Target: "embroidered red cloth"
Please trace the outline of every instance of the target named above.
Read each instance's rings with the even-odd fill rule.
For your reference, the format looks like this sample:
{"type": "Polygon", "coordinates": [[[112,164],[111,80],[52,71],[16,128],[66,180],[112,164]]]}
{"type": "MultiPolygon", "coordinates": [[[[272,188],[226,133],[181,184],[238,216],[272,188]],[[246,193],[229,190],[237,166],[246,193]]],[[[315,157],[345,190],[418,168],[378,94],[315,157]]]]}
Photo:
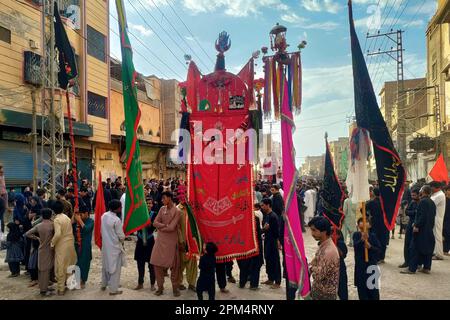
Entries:
{"type": "MultiPolygon", "coordinates": [[[[219,71],[203,77],[199,81],[198,85],[191,83],[187,85],[187,96],[198,97],[198,106],[192,106],[192,113],[190,117],[191,147],[190,152],[191,162],[188,166],[188,198],[193,210],[204,243],[213,242],[218,246],[217,260],[221,262],[245,258],[258,254],[257,238],[253,210],[252,165],[248,160],[248,142],[238,134],[237,143],[230,134],[227,138],[227,128],[235,131],[240,128],[246,130],[249,122],[248,109],[251,103],[250,92],[243,81],[235,75],[224,71],[219,71]],[[221,134],[209,134],[207,129],[217,129],[221,134]],[[198,87],[198,95],[188,91],[198,87]],[[243,149],[240,153],[242,157],[238,159],[238,147],[243,149]]],[[[188,75],[188,81],[196,77],[188,75]]],[[[194,67],[189,69],[195,71],[194,67]]]]}

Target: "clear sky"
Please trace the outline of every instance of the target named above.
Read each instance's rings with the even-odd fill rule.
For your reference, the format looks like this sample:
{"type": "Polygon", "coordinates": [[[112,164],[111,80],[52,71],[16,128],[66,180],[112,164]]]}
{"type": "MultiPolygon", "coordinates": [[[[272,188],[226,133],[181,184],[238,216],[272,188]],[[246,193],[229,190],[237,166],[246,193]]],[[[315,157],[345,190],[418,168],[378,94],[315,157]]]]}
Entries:
{"type": "MultiPolygon", "coordinates": [[[[231,35],[232,45],[226,56],[226,64],[229,71],[237,73],[248,60],[253,52],[264,46],[270,47],[268,32],[278,22],[288,28],[287,39],[293,51],[302,40],[309,42],[302,55],[303,65],[303,103],[301,115],[296,117],[297,128],[294,138],[298,164],[302,163],[306,155],[321,155],[324,151],[324,132],[328,132],[330,141],[340,136],[349,136],[347,119],[353,115],[354,105],[347,4],[346,0],[124,0],[132,43],[135,52],[134,59],[136,70],[146,75],[154,74],[160,77],[185,80],[187,69],[184,58],[185,54],[191,55],[203,73],[207,74],[213,70],[216,52],[214,48],[214,42],[221,31],[225,30],[231,35]]],[[[361,44],[366,51],[389,50],[394,44],[385,38],[366,40],[366,33],[383,32],[400,29],[405,30],[404,38],[406,78],[424,77],[426,70],[426,27],[436,8],[436,0],[353,0],[355,21],[361,44]]],[[[396,80],[396,63],[386,55],[366,58],[377,95],[385,81],[396,80]]],[[[120,59],[120,43],[118,37],[115,2],[111,0],[111,56],[120,59]]],[[[272,128],[275,139],[279,139],[279,123],[274,123],[272,128]]],[[[262,75],[260,60],[257,67],[258,75],[262,75]]]]}

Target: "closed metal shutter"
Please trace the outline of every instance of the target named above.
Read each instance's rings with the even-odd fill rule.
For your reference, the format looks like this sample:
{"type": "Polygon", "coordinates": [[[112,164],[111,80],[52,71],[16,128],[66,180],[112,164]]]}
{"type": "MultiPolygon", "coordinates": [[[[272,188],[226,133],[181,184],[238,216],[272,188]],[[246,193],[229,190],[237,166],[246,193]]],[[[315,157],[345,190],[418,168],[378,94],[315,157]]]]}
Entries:
{"type": "Polygon", "coordinates": [[[8,187],[14,186],[16,187],[28,185],[32,183],[33,175],[33,162],[32,155],[29,144],[25,143],[9,141],[0,141],[0,164],[3,165],[6,183],[8,187]]]}

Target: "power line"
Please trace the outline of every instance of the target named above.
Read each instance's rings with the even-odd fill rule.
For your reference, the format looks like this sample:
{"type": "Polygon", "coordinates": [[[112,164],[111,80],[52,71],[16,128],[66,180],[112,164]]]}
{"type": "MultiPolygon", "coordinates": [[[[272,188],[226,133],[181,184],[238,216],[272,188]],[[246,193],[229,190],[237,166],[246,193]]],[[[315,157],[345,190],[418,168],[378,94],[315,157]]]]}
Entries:
{"type": "MultiPolygon", "coordinates": [[[[147,50],[159,61],[172,72],[181,79],[183,78],[175,71],[164,61],[160,58],[159,58],[157,54],[145,44],[142,40],[129,30],[128,29],[128,33],[131,35],[147,50]]],[[[111,14],[109,15],[117,21],[119,20],[111,14]]],[[[119,38],[120,40],[120,36],[114,31],[113,31],[119,38]]],[[[185,66],[184,63],[183,66],[185,66]]]]}
{"type": "Polygon", "coordinates": [[[415,19],[416,17],[423,7],[426,1],[427,0],[423,0],[422,4],[418,8],[415,13],[413,17],[410,21],[404,28],[406,30],[415,19]]]}
{"type": "MultiPolygon", "coordinates": [[[[154,65],[149,61],[148,61],[146,56],[141,53],[135,48],[133,48],[133,52],[135,52],[143,58],[149,65],[153,67],[158,71],[164,76],[168,78],[160,68],[154,65]]],[[[120,35],[111,28],[110,27],[110,31],[119,38],[119,42],[120,40],[120,35]]],[[[174,70],[168,69],[171,71],[176,74],[174,70]]],[[[120,61],[120,59],[116,57],[113,57],[116,59],[120,61]]],[[[166,64],[162,61],[161,59],[161,63],[166,64]]],[[[131,35],[134,37],[135,37],[133,34],[131,35]]],[[[154,53],[152,52],[151,52],[152,54],[154,53]]],[[[112,56],[112,53],[111,54],[112,56]]]]}
{"type": "MultiPolygon", "coordinates": [[[[164,13],[155,2],[154,0],[151,0],[154,5],[161,14],[163,18],[165,18],[169,24],[178,36],[187,46],[192,53],[193,54],[195,54],[201,63],[205,68],[207,71],[208,67],[201,58],[195,51],[186,40],[178,31],[164,13]]],[[[137,1],[141,2],[139,0],[137,1]]]]}
{"type": "Polygon", "coordinates": [[[173,12],[184,26],[186,29],[190,34],[194,40],[211,62],[212,63],[214,63],[214,61],[211,57],[205,50],[201,44],[199,42],[190,29],[185,23],[181,17],[178,14],[170,3],[170,0],[165,0],[173,12]]]}
{"type": "MultiPolygon", "coordinates": [[[[376,62],[375,64],[376,68],[375,74],[373,78],[374,79],[376,79],[378,75],[380,67],[380,61],[382,58],[383,57],[379,56],[375,58],[376,62]]],[[[398,0],[394,0],[394,1],[383,21],[382,25],[381,25],[380,29],[382,29],[394,7],[398,0]]],[[[381,51],[381,47],[386,43],[387,39],[385,38],[384,37],[381,41],[381,45],[380,46],[379,51],[381,51]]],[[[386,48],[384,46],[383,50],[384,52],[386,48]]],[[[394,20],[396,15],[396,13],[394,16],[394,20]]],[[[392,24],[390,29],[389,27],[389,31],[392,27],[392,24]]],[[[403,3],[404,0],[402,0],[403,3]]],[[[386,6],[387,8],[387,3],[386,6]]]]}
{"type": "MultiPolygon", "coordinates": [[[[169,47],[166,43],[160,36],[157,32],[155,32],[151,26],[150,26],[146,20],[132,3],[130,0],[128,0],[129,4],[132,6],[135,11],[141,18],[144,22],[154,33],[162,43],[169,51],[178,62],[185,68],[187,68],[186,64],[180,60],[177,56],[169,47]]],[[[145,7],[144,8],[145,10],[145,7]]]]}
{"type": "MultiPolygon", "coordinates": [[[[149,51],[155,58],[173,73],[181,79],[183,78],[175,71],[153,51],[140,40],[131,30],[127,29],[127,32],[149,51]]],[[[137,48],[133,48],[133,52],[135,52],[139,54],[149,65],[158,71],[164,76],[167,78],[169,78],[161,69],[149,61],[147,57],[138,51],[137,48]]],[[[84,39],[89,43],[95,46],[96,46],[94,42],[89,42],[84,36],[79,33],[75,31],[78,35],[84,39]]],[[[110,31],[115,34],[119,39],[119,43],[120,41],[120,35],[116,32],[110,27],[110,31]]],[[[109,16],[115,20],[117,22],[118,22],[118,18],[109,13],[109,16]]],[[[121,59],[120,59],[115,56],[113,58],[117,59],[117,60],[121,61],[121,59]]],[[[92,13],[95,17],[99,18],[100,17],[92,13]]],[[[109,55],[112,55],[111,51],[109,55]]]]}

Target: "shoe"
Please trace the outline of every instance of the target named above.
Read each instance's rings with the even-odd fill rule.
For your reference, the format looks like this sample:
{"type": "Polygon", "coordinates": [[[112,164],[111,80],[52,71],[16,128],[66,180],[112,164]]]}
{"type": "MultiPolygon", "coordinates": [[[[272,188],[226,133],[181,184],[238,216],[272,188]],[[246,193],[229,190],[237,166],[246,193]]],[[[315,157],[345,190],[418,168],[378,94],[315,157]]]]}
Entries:
{"type": "Polygon", "coordinates": [[[230,277],[229,279],[228,277],[228,282],[231,283],[235,284],[236,283],[236,279],[234,277],[230,277]]]}
{"type": "Polygon", "coordinates": [[[446,256],[450,256],[450,253],[449,252],[445,252],[444,255],[446,256]]]}
{"type": "Polygon", "coordinates": [[[244,289],[245,287],[245,285],[240,284],[237,286],[241,289],[244,289]]]}
{"type": "Polygon", "coordinates": [[[58,296],[64,296],[65,295],[65,291],[62,291],[58,290],[57,293],[58,296]]]}
{"type": "Polygon", "coordinates": [[[179,287],[179,290],[186,290],[187,289],[186,286],[185,287],[182,283],[179,287]]]}
{"type": "Polygon", "coordinates": [[[385,264],[385,260],[381,260],[376,264],[385,264]]]}
{"type": "Polygon", "coordinates": [[[220,288],[220,292],[228,294],[226,293],[229,293],[229,290],[225,288],[221,289],[220,288]]]}
{"type": "Polygon", "coordinates": [[[418,272],[420,272],[426,274],[430,274],[431,272],[431,270],[423,268],[418,272]]]}
{"type": "Polygon", "coordinates": [[[413,272],[408,269],[409,270],[403,270],[399,272],[402,274],[411,274],[409,275],[413,274],[416,274],[416,272],[413,272]]]}
{"type": "Polygon", "coordinates": [[[143,284],[139,284],[133,289],[135,290],[139,290],[143,289],[143,284]]]}
{"type": "Polygon", "coordinates": [[[274,289],[279,289],[280,288],[280,284],[274,284],[269,288],[274,289]]]}
{"type": "Polygon", "coordinates": [[[253,291],[256,291],[260,289],[259,287],[250,287],[249,289],[253,291]]]}
{"type": "Polygon", "coordinates": [[[106,285],[105,287],[101,287],[101,291],[105,291],[106,289],[106,285]]]}
{"type": "Polygon", "coordinates": [[[154,285],[151,285],[150,291],[155,291],[156,289],[154,285]]]}
{"type": "Polygon", "coordinates": [[[392,236],[391,239],[395,240],[395,236],[392,236]]]}
{"type": "Polygon", "coordinates": [[[155,292],[154,294],[157,296],[159,296],[163,295],[163,289],[159,289],[156,291],[155,292]]]}
{"type": "Polygon", "coordinates": [[[404,263],[400,265],[399,264],[398,268],[404,268],[408,267],[408,264],[404,263]]]}
{"type": "Polygon", "coordinates": [[[190,285],[189,284],[188,289],[194,292],[196,292],[196,287],[192,285],[190,285]]]}
{"type": "Polygon", "coordinates": [[[15,274],[11,274],[7,277],[10,278],[14,278],[19,276],[21,274],[17,273],[15,274]]]}
{"type": "Polygon", "coordinates": [[[175,297],[179,297],[181,294],[179,289],[174,289],[173,292],[173,296],[175,297]]]}
{"type": "Polygon", "coordinates": [[[400,234],[399,239],[402,239],[402,236],[400,234]]]}
{"type": "Polygon", "coordinates": [[[262,284],[267,285],[273,285],[273,281],[268,280],[264,282],[262,282],[262,284]]]}
{"type": "Polygon", "coordinates": [[[55,288],[49,287],[48,287],[47,291],[54,292],[55,290],[55,288]]]}
{"type": "Polygon", "coordinates": [[[110,296],[119,295],[123,293],[123,291],[119,290],[115,292],[110,292],[109,294],[110,296]]]}
{"type": "Polygon", "coordinates": [[[438,260],[439,261],[444,260],[444,258],[440,256],[434,256],[433,255],[432,260],[438,260]]]}
{"type": "Polygon", "coordinates": [[[30,288],[35,286],[39,284],[38,283],[37,281],[33,281],[27,286],[30,288]]]}
{"type": "Polygon", "coordinates": [[[40,292],[40,295],[43,297],[48,297],[53,295],[55,293],[49,292],[51,291],[47,291],[45,292],[40,292]]]}

